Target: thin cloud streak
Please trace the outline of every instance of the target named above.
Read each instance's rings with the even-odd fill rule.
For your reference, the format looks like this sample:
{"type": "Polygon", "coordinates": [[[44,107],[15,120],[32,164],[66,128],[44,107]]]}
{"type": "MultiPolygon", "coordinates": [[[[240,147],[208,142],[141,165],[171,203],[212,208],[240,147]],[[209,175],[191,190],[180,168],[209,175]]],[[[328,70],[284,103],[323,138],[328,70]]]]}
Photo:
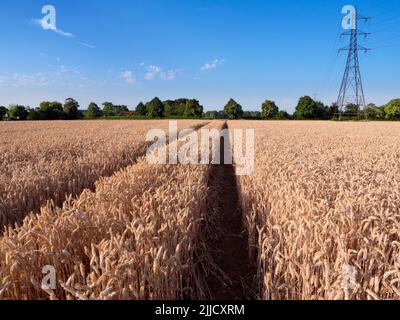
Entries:
{"type": "Polygon", "coordinates": [[[79,44],[81,44],[83,46],[91,49],[95,49],[95,46],[92,45],[84,42],[79,42],[79,44]]]}
{"type": "Polygon", "coordinates": [[[40,19],[34,19],[33,18],[32,23],[41,27],[42,27],[44,23],[48,28],[48,30],[52,31],[62,36],[70,38],[74,38],[75,37],[72,33],[61,30],[62,29],[55,28],[49,24],[45,21],[40,19]]]}
{"type": "Polygon", "coordinates": [[[214,61],[210,63],[206,63],[201,69],[203,71],[211,70],[212,69],[217,68],[217,67],[225,62],[225,59],[215,59],[214,61]]]}

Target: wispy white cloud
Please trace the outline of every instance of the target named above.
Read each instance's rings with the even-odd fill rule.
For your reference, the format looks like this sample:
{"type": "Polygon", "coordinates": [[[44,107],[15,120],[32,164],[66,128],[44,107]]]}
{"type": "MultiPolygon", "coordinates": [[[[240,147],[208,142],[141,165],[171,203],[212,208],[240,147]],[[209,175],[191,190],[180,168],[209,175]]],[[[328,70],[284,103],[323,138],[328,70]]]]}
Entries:
{"type": "Polygon", "coordinates": [[[170,71],[162,72],[160,75],[161,79],[166,80],[174,80],[176,77],[178,73],[176,70],[168,70],[170,71]]]}
{"type": "Polygon", "coordinates": [[[153,80],[158,78],[162,80],[174,80],[177,76],[179,72],[178,70],[174,69],[169,70],[165,71],[161,67],[154,65],[148,65],[150,66],[145,66],[145,68],[147,71],[144,75],[144,79],[149,80],[153,80]]]}
{"type": "Polygon", "coordinates": [[[124,80],[126,83],[131,84],[135,83],[136,81],[136,79],[132,71],[127,70],[123,70],[120,74],[120,78],[124,80]]]}
{"type": "Polygon", "coordinates": [[[60,35],[65,37],[72,38],[75,36],[72,33],[63,31],[64,30],[58,29],[49,29],[60,35]]]}
{"type": "Polygon", "coordinates": [[[152,80],[156,78],[162,71],[163,70],[159,67],[154,65],[151,65],[145,68],[148,70],[145,74],[144,77],[146,80],[152,80]]]}
{"type": "Polygon", "coordinates": [[[48,85],[49,83],[47,76],[40,72],[32,74],[14,73],[7,73],[0,75],[0,84],[15,88],[20,87],[43,87],[48,85]]]}
{"type": "Polygon", "coordinates": [[[63,73],[68,73],[70,72],[69,68],[64,65],[61,65],[60,67],[60,71],[58,72],[63,73]]]}
{"type": "Polygon", "coordinates": [[[32,23],[41,27],[44,25],[45,27],[46,25],[46,29],[54,32],[62,36],[70,38],[74,38],[74,34],[62,30],[54,27],[44,20],[40,19],[32,19],[32,23]]]}
{"type": "Polygon", "coordinates": [[[95,49],[95,46],[92,45],[84,42],[78,42],[83,46],[91,49],[95,49]]]}
{"type": "Polygon", "coordinates": [[[202,66],[201,70],[204,71],[205,71],[216,68],[220,65],[224,63],[226,61],[223,59],[215,59],[213,62],[209,63],[207,63],[203,66],[202,66]]]}
{"type": "Polygon", "coordinates": [[[51,69],[45,71],[41,70],[33,73],[21,72],[8,72],[0,73],[0,84],[2,88],[34,88],[50,86],[54,85],[62,87],[73,87],[88,83],[90,79],[86,78],[76,67],[60,64],[56,66],[51,66],[51,69]]]}
{"type": "Polygon", "coordinates": [[[66,78],[71,78],[75,76],[80,74],[80,72],[73,67],[70,66],[60,65],[58,69],[59,70],[56,70],[55,74],[59,80],[61,77],[66,78]]]}

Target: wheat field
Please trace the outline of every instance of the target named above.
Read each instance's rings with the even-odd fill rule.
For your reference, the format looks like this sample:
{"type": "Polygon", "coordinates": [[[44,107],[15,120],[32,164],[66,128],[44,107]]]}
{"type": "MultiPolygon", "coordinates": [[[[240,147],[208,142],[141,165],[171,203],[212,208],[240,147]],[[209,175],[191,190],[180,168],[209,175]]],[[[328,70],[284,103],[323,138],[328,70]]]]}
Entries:
{"type": "MultiPolygon", "coordinates": [[[[213,299],[212,291],[223,289],[226,297],[236,297],[229,293],[232,275],[244,276],[235,285],[246,286],[248,297],[263,300],[357,300],[400,299],[400,124],[388,122],[227,121],[229,129],[255,129],[255,171],[249,176],[225,177],[230,171],[208,165],[151,165],[146,159],[145,133],[151,128],[168,129],[168,121],[95,121],[82,122],[0,123],[1,146],[0,199],[1,224],[5,228],[0,240],[0,300],[88,300],[162,300],[213,299]],[[44,287],[41,282],[45,265],[56,269],[57,285],[55,289],[44,287]],[[229,224],[236,224],[235,228],[228,229],[220,215],[228,215],[227,209],[237,211],[239,221],[229,217],[229,224]],[[224,263],[236,249],[238,260],[224,263]],[[236,241],[244,235],[247,251],[236,241]],[[255,265],[243,271],[245,264],[255,265]]],[[[179,121],[179,128],[196,128],[221,129],[225,127],[224,121],[179,121]]]]}
{"type": "MultiPolygon", "coordinates": [[[[145,154],[147,147],[145,141],[146,133],[150,127],[168,130],[168,121],[79,121],[75,122],[61,121],[52,122],[16,122],[10,123],[4,122],[0,124],[0,161],[2,165],[0,173],[0,228],[20,222],[30,211],[38,211],[49,199],[60,206],[67,196],[78,196],[84,189],[91,188],[100,177],[109,176],[120,169],[132,164],[137,158],[145,154]]],[[[195,126],[206,122],[189,120],[180,122],[183,128],[195,126]]]]}
{"type": "Polygon", "coordinates": [[[253,258],[257,261],[258,271],[257,276],[261,299],[284,299],[295,300],[320,299],[400,299],[400,123],[343,123],[321,122],[261,122],[257,123],[231,122],[229,127],[236,128],[254,127],[256,131],[256,163],[254,175],[238,179],[253,258]]]}
{"type": "MultiPolygon", "coordinates": [[[[40,213],[29,215],[20,228],[9,228],[0,241],[0,299],[142,299],[182,299],[186,297],[203,298],[207,295],[201,276],[199,263],[207,270],[207,261],[202,248],[202,236],[204,232],[205,196],[207,192],[208,166],[162,165],[150,165],[143,156],[134,164],[96,183],[95,192],[86,190],[76,199],[67,199],[61,209],[50,204],[41,209],[40,213]],[[57,290],[43,289],[40,283],[42,268],[48,264],[57,270],[57,278],[59,285],[57,290]]],[[[222,127],[218,122],[205,127],[222,127]]],[[[180,125],[193,124],[187,122],[180,125]]]]}

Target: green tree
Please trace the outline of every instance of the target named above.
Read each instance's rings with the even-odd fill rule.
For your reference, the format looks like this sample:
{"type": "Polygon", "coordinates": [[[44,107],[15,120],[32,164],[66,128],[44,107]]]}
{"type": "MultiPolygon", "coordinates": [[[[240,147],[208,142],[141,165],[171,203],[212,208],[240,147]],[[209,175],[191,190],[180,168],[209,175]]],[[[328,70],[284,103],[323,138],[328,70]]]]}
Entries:
{"type": "Polygon", "coordinates": [[[316,104],[315,111],[316,115],[316,119],[318,119],[322,120],[330,118],[329,111],[329,107],[327,107],[320,101],[316,101],[315,104],[316,104]]]}
{"type": "Polygon", "coordinates": [[[261,119],[261,112],[257,111],[243,111],[243,119],[251,120],[253,119],[257,120],[261,119]]]}
{"type": "Polygon", "coordinates": [[[174,101],[174,105],[172,108],[172,113],[179,117],[184,117],[186,112],[186,109],[189,102],[190,105],[189,99],[183,98],[182,98],[174,101]]]}
{"type": "Polygon", "coordinates": [[[169,118],[173,117],[177,117],[180,116],[180,112],[181,113],[179,109],[180,107],[176,102],[176,101],[171,100],[167,100],[163,102],[164,108],[165,117],[169,118]]]}
{"type": "Polygon", "coordinates": [[[56,101],[52,102],[47,101],[43,101],[42,103],[41,101],[39,108],[35,110],[37,120],[59,120],[64,118],[64,113],[62,104],[56,101]]]}
{"type": "Polygon", "coordinates": [[[9,108],[9,117],[14,120],[27,120],[29,113],[25,107],[20,105],[11,105],[9,108]]]}
{"type": "Polygon", "coordinates": [[[346,104],[345,114],[351,116],[358,116],[360,112],[360,107],[358,105],[351,103],[347,105],[346,104]]]}
{"type": "Polygon", "coordinates": [[[262,117],[262,113],[259,111],[250,111],[251,117],[254,119],[261,119],[262,117]]]}
{"type": "Polygon", "coordinates": [[[218,111],[209,111],[204,114],[204,118],[211,119],[218,119],[219,115],[218,111]]]}
{"type": "Polygon", "coordinates": [[[96,103],[92,102],[91,102],[88,107],[88,109],[85,115],[88,119],[93,119],[97,118],[102,117],[103,113],[102,111],[96,103]]]}
{"type": "Polygon", "coordinates": [[[114,109],[114,114],[117,116],[121,116],[123,112],[129,112],[129,108],[125,105],[114,105],[113,111],[114,109]]]}
{"type": "Polygon", "coordinates": [[[262,105],[262,118],[265,119],[274,119],[277,117],[279,110],[274,101],[266,100],[262,105]]]}
{"type": "Polygon", "coordinates": [[[29,110],[27,119],[30,120],[43,120],[40,113],[39,108],[35,109],[31,109],[29,110]]]}
{"type": "Polygon", "coordinates": [[[386,113],[386,118],[391,120],[400,119],[400,99],[393,99],[395,100],[391,100],[388,104],[385,105],[384,109],[385,115],[386,113]]]}
{"type": "Polygon", "coordinates": [[[2,106],[0,106],[0,121],[7,113],[8,115],[8,111],[9,111],[6,107],[2,106]]]}
{"type": "Polygon", "coordinates": [[[109,117],[111,117],[116,116],[114,108],[114,105],[110,102],[104,102],[103,105],[103,112],[104,116],[109,117]]]}
{"type": "Polygon", "coordinates": [[[297,103],[295,114],[295,118],[300,120],[303,119],[321,119],[324,115],[324,108],[325,110],[323,103],[314,101],[311,97],[307,96],[304,96],[299,99],[298,105],[297,103]]]}
{"type": "Polygon", "coordinates": [[[235,100],[231,99],[230,99],[224,108],[224,113],[227,115],[228,119],[238,119],[242,118],[243,114],[243,110],[241,105],[236,102],[235,100]]]}
{"type": "Polygon", "coordinates": [[[262,113],[258,111],[244,111],[243,114],[243,118],[245,119],[254,120],[252,119],[257,120],[262,119],[262,113]]]}
{"type": "Polygon", "coordinates": [[[218,114],[218,119],[228,119],[228,115],[224,112],[226,111],[219,111],[218,114]]]}
{"type": "Polygon", "coordinates": [[[281,110],[281,112],[280,110],[276,116],[276,119],[279,120],[287,120],[291,119],[291,117],[289,113],[285,111],[281,110]]]}
{"type": "Polygon", "coordinates": [[[329,106],[328,114],[330,118],[331,119],[332,119],[340,113],[340,109],[338,104],[336,103],[332,103],[330,107],[329,106]]]}
{"type": "Polygon", "coordinates": [[[109,102],[104,102],[103,105],[103,112],[104,116],[109,117],[121,116],[123,112],[129,112],[129,108],[125,105],[114,105],[113,103],[109,102]]]}
{"type": "Polygon", "coordinates": [[[159,98],[156,97],[148,103],[146,105],[147,112],[147,116],[152,119],[155,118],[162,118],[164,115],[164,106],[162,102],[159,98]]]}
{"type": "Polygon", "coordinates": [[[215,111],[208,111],[204,114],[204,118],[211,119],[227,119],[227,118],[226,114],[222,111],[218,111],[214,110],[215,111]]]}
{"type": "Polygon", "coordinates": [[[137,105],[137,106],[135,111],[136,115],[141,116],[146,116],[147,114],[147,110],[145,105],[141,102],[137,105]]]}
{"type": "Polygon", "coordinates": [[[201,118],[203,114],[203,107],[204,106],[200,105],[199,101],[192,99],[194,100],[189,100],[187,101],[185,106],[184,115],[185,117],[196,118],[201,118]]]}
{"type": "Polygon", "coordinates": [[[70,120],[75,120],[80,119],[82,118],[82,114],[79,110],[80,107],[78,102],[75,100],[71,98],[67,98],[69,99],[66,99],[63,107],[63,111],[64,113],[65,119],[70,120]]]}
{"type": "Polygon", "coordinates": [[[382,119],[385,117],[385,113],[383,108],[381,107],[379,107],[372,103],[370,103],[364,108],[363,113],[363,114],[366,119],[375,120],[382,119]]]}

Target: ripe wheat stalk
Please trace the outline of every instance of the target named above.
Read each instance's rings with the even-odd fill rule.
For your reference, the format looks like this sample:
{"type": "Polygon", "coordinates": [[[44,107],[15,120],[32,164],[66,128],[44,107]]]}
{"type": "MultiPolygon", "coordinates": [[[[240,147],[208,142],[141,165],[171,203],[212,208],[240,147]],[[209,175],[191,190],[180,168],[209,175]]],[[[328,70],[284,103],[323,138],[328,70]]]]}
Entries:
{"type": "MultiPolygon", "coordinates": [[[[315,299],[400,299],[400,173],[399,150],[400,125],[396,123],[338,123],[316,122],[261,122],[250,124],[256,128],[256,169],[252,176],[240,178],[239,185],[249,233],[253,257],[258,260],[258,279],[261,299],[288,299],[292,300],[315,299]],[[343,270],[348,265],[356,271],[351,288],[342,285],[348,275],[343,270]]],[[[230,126],[240,128],[249,127],[249,122],[231,122],[230,126]]]]}
{"type": "MultiPolygon", "coordinates": [[[[39,211],[40,207],[50,200],[60,206],[68,195],[77,196],[85,189],[93,188],[94,184],[99,178],[111,175],[118,170],[131,164],[140,156],[145,154],[147,145],[144,141],[148,128],[158,128],[168,130],[168,121],[102,121],[62,122],[1,123],[0,127],[0,161],[2,165],[0,173],[0,230],[5,226],[20,223],[25,216],[32,211],[39,211]]],[[[180,124],[191,126],[199,123],[199,121],[185,121],[180,124]]]]}
{"type": "MultiPolygon", "coordinates": [[[[400,135],[400,125],[396,123],[257,122],[229,122],[229,128],[255,127],[256,131],[256,163],[254,175],[238,178],[239,189],[248,230],[250,251],[258,266],[258,280],[261,299],[400,299],[400,166],[397,152],[400,135]],[[350,287],[342,285],[354,268],[350,287]]],[[[95,191],[85,190],[80,196],[68,198],[61,208],[49,203],[35,214],[29,214],[19,228],[8,227],[0,242],[0,299],[163,299],[206,298],[208,294],[203,272],[217,272],[204,246],[204,237],[218,238],[212,217],[205,209],[209,171],[209,166],[161,165],[149,165],[142,157],[135,164],[97,181],[95,191]],[[41,288],[42,267],[51,264],[57,271],[57,290],[41,288]]],[[[30,159],[31,166],[35,166],[37,159],[30,159]]],[[[20,154],[14,149],[14,158],[20,154]]],[[[38,127],[36,135],[42,134],[38,127]]]]}
{"type": "MultiPolygon", "coordinates": [[[[207,258],[203,251],[205,215],[205,196],[207,192],[208,166],[162,165],[149,165],[144,157],[133,165],[97,182],[95,192],[85,190],[78,198],[66,200],[61,208],[49,204],[41,209],[39,214],[28,216],[20,227],[13,229],[9,227],[0,242],[0,299],[168,299],[205,298],[207,294],[199,264],[207,265],[207,258]],[[57,290],[42,289],[40,283],[42,267],[47,265],[54,266],[57,273],[57,290]]],[[[210,125],[221,127],[220,123],[210,125]]]]}

